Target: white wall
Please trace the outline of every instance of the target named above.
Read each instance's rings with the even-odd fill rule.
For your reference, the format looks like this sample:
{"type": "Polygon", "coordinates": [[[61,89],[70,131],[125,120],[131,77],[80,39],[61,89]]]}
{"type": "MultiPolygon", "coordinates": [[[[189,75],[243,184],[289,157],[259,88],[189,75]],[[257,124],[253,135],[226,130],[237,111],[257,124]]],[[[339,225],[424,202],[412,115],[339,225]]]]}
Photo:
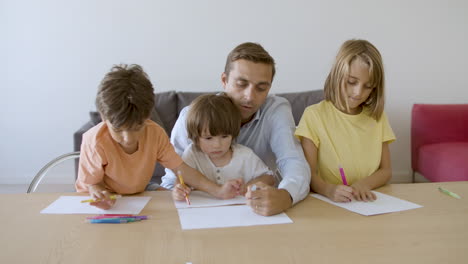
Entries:
{"type": "Polygon", "coordinates": [[[214,91],[220,89],[220,77],[227,53],[239,43],[249,41],[260,42],[277,61],[277,75],[272,89],[273,93],[320,89],[337,51],[342,42],[350,38],[365,38],[375,44],[383,54],[387,77],[387,112],[398,140],[391,146],[394,174],[398,177],[409,177],[410,165],[409,131],[411,105],[416,102],[435,103],[467,103],[468,93],[465,76],[468,76],[468,2],[451,0],[405,1],[397,0],[369,1],[283,1],[253,0],[220,1],[194,0],[152,1],[94,0],[72,1],[46,0],[38,1],[0,0],[0,59],[1,96],[0,133],[0,183],[27,183],[42,166],[54,157],[73,150],[72,134],[89,119],[87,111],[94,110],[94,98],[99,81],[112,65],[118,63],[140,63],[151,77],[157,91],[177,90],[182,91],[214,91]]]}

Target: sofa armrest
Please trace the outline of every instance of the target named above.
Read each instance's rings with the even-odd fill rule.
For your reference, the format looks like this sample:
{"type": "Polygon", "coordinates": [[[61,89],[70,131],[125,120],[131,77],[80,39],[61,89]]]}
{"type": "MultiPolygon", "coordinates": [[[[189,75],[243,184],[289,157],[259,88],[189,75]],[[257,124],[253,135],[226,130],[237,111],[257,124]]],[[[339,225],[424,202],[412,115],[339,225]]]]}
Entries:
{"type": "Polygon", "coordinates": [[[414,171],[418,171],[418,166],[419,148],[424,145],[431,144],[449,142],[468,142],[468,133],[466,132],[468,129],[468,104],[414,104],[412,109],[411,124],[411,145],[412,167],[414,171]]]}

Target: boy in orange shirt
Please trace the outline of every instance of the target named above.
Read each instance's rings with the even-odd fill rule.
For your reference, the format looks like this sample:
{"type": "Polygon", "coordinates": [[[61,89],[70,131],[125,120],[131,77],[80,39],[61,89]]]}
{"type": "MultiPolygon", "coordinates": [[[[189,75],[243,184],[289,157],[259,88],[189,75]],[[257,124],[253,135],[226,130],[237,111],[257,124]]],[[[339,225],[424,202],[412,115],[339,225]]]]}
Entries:
{"type": "Polygon", "coordinates": [[[110,198],[110,193],[132,194],[144,191],[151,178],[156,162],[160,162],[165,167],[175,171],[179,171],[184,175],[190,175],[188,184],[193,187],[208,192],[216,197],[224,199],[235,197],[240,187],[230,182],[220,186],[210,181],[196,170],[185,164],[175,151],[163,129],[149,118],[154,105],[154,89],[148,77],[141,67],[137,65],[120,65],[112,68],[102,81],[99,87],[96,100],[96,105],[103,121],[83,134],[79,164],[78,178],[75,184],[77,192],[89,192],[93,199],[100,200],[90,204],[103,209],[110,209],[116,201],[110,198]]]}

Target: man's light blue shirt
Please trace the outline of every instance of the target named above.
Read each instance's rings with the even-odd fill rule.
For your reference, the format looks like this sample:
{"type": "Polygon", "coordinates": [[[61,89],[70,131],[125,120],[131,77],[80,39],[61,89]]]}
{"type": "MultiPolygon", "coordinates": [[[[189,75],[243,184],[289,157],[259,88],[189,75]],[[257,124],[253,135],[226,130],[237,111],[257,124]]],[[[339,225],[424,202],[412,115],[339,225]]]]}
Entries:
{"type": "MultiPolygon", "coordinates": [[[[236,142],[252,149],[264,162],[272,171],[276,171],[280,181],[278,188],[287,190],[291,196],[294,204],[306,197],[309,192],[310,178],[311,177],[309,165],[306,161],[301,145],[294,135],[296,129],[289,102],[284,98],[276,96],[268,96],[265,102],[256,113],[251,121],[242,126],[236,142]]],[[[175,124],[171,134],[171,141],[177,153],[181,156],[192,140],[188,139],[186,127],[186,116],[190,106],[183,108],[175,124]]],[[[176,181],[176,177],[171,170],[166,169],[166,175],[162,177],[162,186],[169,189],[173,188],[176,181]]]]}

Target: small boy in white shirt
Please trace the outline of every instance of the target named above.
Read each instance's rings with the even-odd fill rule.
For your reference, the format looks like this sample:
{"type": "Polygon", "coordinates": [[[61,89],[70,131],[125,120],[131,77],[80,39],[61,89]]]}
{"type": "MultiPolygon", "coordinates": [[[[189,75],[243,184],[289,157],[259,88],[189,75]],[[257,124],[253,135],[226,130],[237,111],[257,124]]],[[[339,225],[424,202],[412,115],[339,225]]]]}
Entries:
{"type": "MultiPolygon", "coordinates": [[[[275,185],[275,181],[273,173],[255,153],[248,147],[235,143],[235,140],[239,133],[241,124],[241,116],[239,110],[233,103],[229,97],[224,94],[210,94],[201,96],[194,100],[191,105],[187,118],[187,125],[188,136],[193,142],[184,152],[182,157],[186,164],[199,171],[210,180],[220,185],[223,185],[229,182],[238,189],[239,195],[244,195],[248,186],[260,181],[269,185],[275,185]]],[[[174,188],[172,193],[174,200],[183,200],[190,192],[192,189],[179,183],[174,188]]]]}

